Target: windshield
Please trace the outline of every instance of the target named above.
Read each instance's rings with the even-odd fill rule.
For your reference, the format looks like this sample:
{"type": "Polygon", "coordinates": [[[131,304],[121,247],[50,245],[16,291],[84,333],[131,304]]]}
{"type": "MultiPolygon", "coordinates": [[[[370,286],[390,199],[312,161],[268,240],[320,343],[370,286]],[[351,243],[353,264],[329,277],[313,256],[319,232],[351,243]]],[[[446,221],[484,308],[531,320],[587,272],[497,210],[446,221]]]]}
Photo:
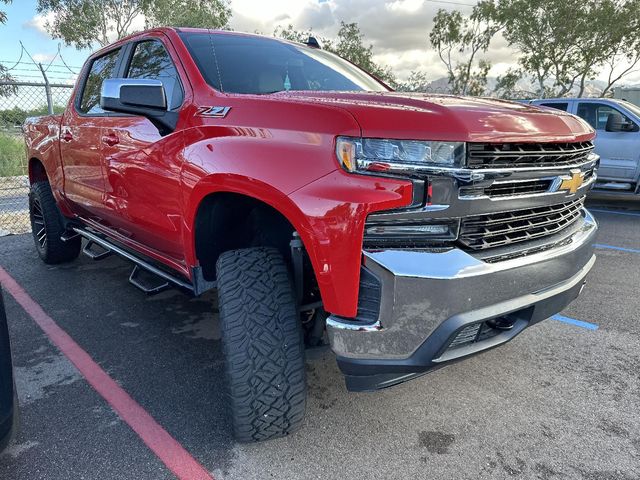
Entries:
{"type": "Polygon", "coordinates": [[[229,34],[217,34],[181,32],[181,36],[206,81],[217,90],[230,93],[265,94],[291,90],[338,91],[388,91],[385,86],[367,73],[336,55],[316,48],[260,37],[229,34]]]}
{"type": "Polygon", "coordinates": [[[639,118],[640,118],[640,107],[627,101],[623,100],[621,100],[617,101],[623,106],[634,114],[639,118]]]}

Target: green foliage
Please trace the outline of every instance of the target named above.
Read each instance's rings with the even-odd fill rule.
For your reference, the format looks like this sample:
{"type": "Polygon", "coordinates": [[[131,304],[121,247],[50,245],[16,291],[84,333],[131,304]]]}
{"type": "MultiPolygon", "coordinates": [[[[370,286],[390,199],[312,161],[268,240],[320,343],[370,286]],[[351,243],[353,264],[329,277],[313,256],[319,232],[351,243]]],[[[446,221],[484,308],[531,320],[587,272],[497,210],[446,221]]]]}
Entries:
{"type": "Polygon", "coordinates": [[[426,72],[419,70],[415,70],[410,72],[410,74],[406,81],[400,82],[396,85],[396,90],[404,92],[425,92],[429,91],[431,82],[428,79],[426,72]]]}
{"type": "Polygon", "coordinates": [[[523,76],[522,71],[511,68],[503,76],[498,76],[496,85],[494,88],[494,93],[501,98],[518,98],[517,89],[517,83],[523,76]]]}
{"type": "Polygon", "coordinates": [[[25,174],[25,166],[26,162],[25,157],[26,155],[24,141],[21,136],[15,136],[0,132],[0,177],[15,176],[25,174]]]}
{"type": "Polygon", "coordinates": [[[342,22],[336,39],[330,39],[314,35],[311,30],[303,31],[296,30],[293,25],[289,24],[286,28],[278,27],[274,32],[274,36],[291,41],[302,43],[306,42],[310,36],[315,36],[320,43],[323,49],[332,52],[353,63],[391,86],[396,86],[396,80],[390,68],[376,63],[373,59],[373,47],[371,44],[367,46],[364,42],[364,36],[361,32],[357,23],[348,23],[342,22]]]}
{"type": "Polygon", "coordinates": [[[289,24],[286,28],[279,26],[273,31],[273,36],[284,39],[290,41],[300,43],[305,43],[310,36],[315,36],[324,48],[324,44],[328,42],[326,39],[322,39],[313,34],[312,30],[302,31],[296,30],[292,24],[289,24]]]}
{"type": "MultiPolygon", "coordinates": [[[[0,85],[0,97],[8,97],[16,93],[18,89],[16,85],[8,85],[0,85]]],[[[13,77],[9,73],[5,66],[0,65],[0,81],[7,82],[14,81],[13,77]]]]}
{"type": "Polygon", "coordinates": [[[322,48],[329,50],[346,59],[385,82],[391,85],[395,85],[396,80],[390,68],[377,64],[373,59],[373,47],[370,43],[367,47],[364,42],[364,34],[362,34],[357,23],[346,23],[341,20],[341,26],[339,30],[337,40],[326,45],[322,48]]]}
{"type": "Polygon", "coordinates": [[[74,46],[79,49],[92,47],[96,44],[100,46],[107,45],[134,32],[134,20],[144,13],[148,26],[157,26],[164,25],[189,27],[226,28],[231,15],[228,0],[37,0],[37,11],[42,14],[55,13],[52,21],[46,24],[47,31],[55,38],[62,39],[65,44],[74,46]]]}
{"type": "Polygon", "coordinates": [[[447,71],[450,86],[452,93],[466,95],[481,95],[485,93],[488,73],[491,67],[490,63],[483,59],[478,59],[479,55],[486,53],[493,37],[500,29],[500,25],[484,12],[487,7],[475,6],[470,17],[465,17],[458,11],[439,10],[434,18],[434,25],[429,36],[430,43],[436,50],[447,71]]]}
{"type": "Polygon", "coordinates": [[[532,76],[538,84],[538,96],[564,96],[578,86],[580,96],[584,93],[586,81],[595,77],[599,71],[609,66],[611,73],[608,89],[630,71],[640,60],[640,0],[587,0],[579,2],[567,2],[563,0],[488,0],[480,3],[485,19],[499,23],[503,28],[503,37],[519,51],[519,66],[523,73],[532,76]],[[619,68],[621,58],[633,64],[630,69],[619,68]]]}
{"type": "Polygon", "coordinates": [[[167,26],[175,26],[220,29],[224,29],[228,28],[228,23],[231,17],[231,11],[228,0],[155,0],[146,2],[144,10],[148,27],[167,26]]]}
{"type": "MultiPolygon", "coordinates": [[[[25,110],[18,107],[14,107],[10,109],[0,110],[0,129],[15,129],[23,124],[26,118],[30,117],[48,115],[48,109],[46,105],[41,106],[30,110],[25,110]]],[[[53,105],[54,114],[60,114],[64,112],[66,106],[60,105],[53,105]]]]}
{"type": "MultiPolygon", "coordinates": [[[[2,24],[6,23],[7,19],[7,16],[5,11],[1,11],[0,9],[0,24],[2,24]]],[[[13,3],[12,2],[12,0],[0,0],[0,3],[7,4],[13,3]]]]}
{"type": "Polygon", "coordinates": [[[131,33],[134,19],[143,13],[144,0],[38,0],[37,11],[42,14],[55,13],[54,19],[46,24],[47,31],[55,38],[62,39],[66,45],[72,45],[79,49],[91,48],[95,45],[104,46],[131,33]]]}

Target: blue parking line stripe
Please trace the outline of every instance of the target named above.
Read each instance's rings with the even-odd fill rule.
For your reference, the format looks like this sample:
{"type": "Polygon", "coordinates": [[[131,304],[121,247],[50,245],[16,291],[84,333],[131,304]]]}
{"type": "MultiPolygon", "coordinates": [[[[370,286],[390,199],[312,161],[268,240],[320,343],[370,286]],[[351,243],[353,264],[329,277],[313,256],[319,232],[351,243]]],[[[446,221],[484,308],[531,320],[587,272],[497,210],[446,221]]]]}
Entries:
{"type": "Polygon", "coordinates": [[[557,314],[550,317],[554,320],[577,326],[591,330],[596,330],[600,327],[596,324],[591,323],[575,319],[558,314],[557,314]]]}
{"type": "Polygon", "coordinates": [[[589,212],[607,213],[621,215],[633,216],[640,217],[640,213],[632,212],[625,212],[612,210],[588,208],[589,212]]]}
{"type": "Polygon", "coordinates": [[[595,244],[595,248],[606,249],[615,250],[624,252],[640,254],[640,249],[636,249],[621,247],[603,244],[595,244]]]}

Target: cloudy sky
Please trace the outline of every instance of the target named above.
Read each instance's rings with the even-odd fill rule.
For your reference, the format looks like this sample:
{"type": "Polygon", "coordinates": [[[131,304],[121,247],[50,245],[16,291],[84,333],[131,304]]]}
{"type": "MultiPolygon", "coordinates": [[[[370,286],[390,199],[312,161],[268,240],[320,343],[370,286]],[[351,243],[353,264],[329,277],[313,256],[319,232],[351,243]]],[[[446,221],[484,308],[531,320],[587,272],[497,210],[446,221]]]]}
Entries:
{"type": "MultiPolygon", "coordinates": [[[[231,0],[233,15],[231,23],[234,30],[271,34],[277,26],[292,24],[299,30],[312,29],[320,35],[330,37],[335,35],[341,20],[347,22],[357,22],[369,43],[373,44],[377,61],[392,67],[398,78],[403,79],[414,69],[423,69],[431,80],[444,76],[444,69],[436,54],[429,46],[428,37],[434,15],[439,8],[462,10],[463,14],[471,10],[475,0],[252,0],[231,0]]],[[[8,23],[0,28],[0,61],[5,62],[18,59],[21,50],[20,39],[36,61],[48,61],[56,54],[59,42],[50,38],[44,29],[45,20],[35,13],[36,0],[14,0],[12,5],[4,7],[8,14],[8,23]]],[[[496,38],[486,57],[494,65],[490,75],[495,76],[503,72],[514,63],[515,54],[501,38],[496,38]]],[[[79,67],[90,51],[78,51],[69,47],[62,47],[62,56],[70,66],[79,67]]],[[[640,81],[640,73],[638,73],[628,81],[640,81]]],[[[143,26],[143,18],[138,23],[143,26]]]]}

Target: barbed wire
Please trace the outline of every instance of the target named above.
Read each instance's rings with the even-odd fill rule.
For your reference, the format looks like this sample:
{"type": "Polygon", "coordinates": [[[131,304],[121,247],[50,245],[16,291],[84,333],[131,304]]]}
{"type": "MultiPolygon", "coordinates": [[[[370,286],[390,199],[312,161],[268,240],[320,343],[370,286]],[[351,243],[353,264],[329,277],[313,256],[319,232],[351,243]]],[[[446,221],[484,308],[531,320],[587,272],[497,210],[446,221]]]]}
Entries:
{"type": "Polygon", "coordinates": [[[42,78],[45,74],[47,79],[56,82],[65,82],[70,83],[74,81],[74,77],[78,75],[81,67],[71,67],[64,58],[61,51],[61,44],[58,44],[58,48],[56,54],[46,63],[46,67],[41,66],[43,62],[37,62],[21,41],[19,41],[20,47],[20,53],[17,61],[9,60],[0,60],[4,73],[9,75],[14,79],[16,77],[25,79],[42,78]],[[30,61],[22,61],[25,53],[30,61]],[[55,63],[58,58],[60,63],[55,63]],[[11,72],[17,73],[13,76],[11,72]]]}

